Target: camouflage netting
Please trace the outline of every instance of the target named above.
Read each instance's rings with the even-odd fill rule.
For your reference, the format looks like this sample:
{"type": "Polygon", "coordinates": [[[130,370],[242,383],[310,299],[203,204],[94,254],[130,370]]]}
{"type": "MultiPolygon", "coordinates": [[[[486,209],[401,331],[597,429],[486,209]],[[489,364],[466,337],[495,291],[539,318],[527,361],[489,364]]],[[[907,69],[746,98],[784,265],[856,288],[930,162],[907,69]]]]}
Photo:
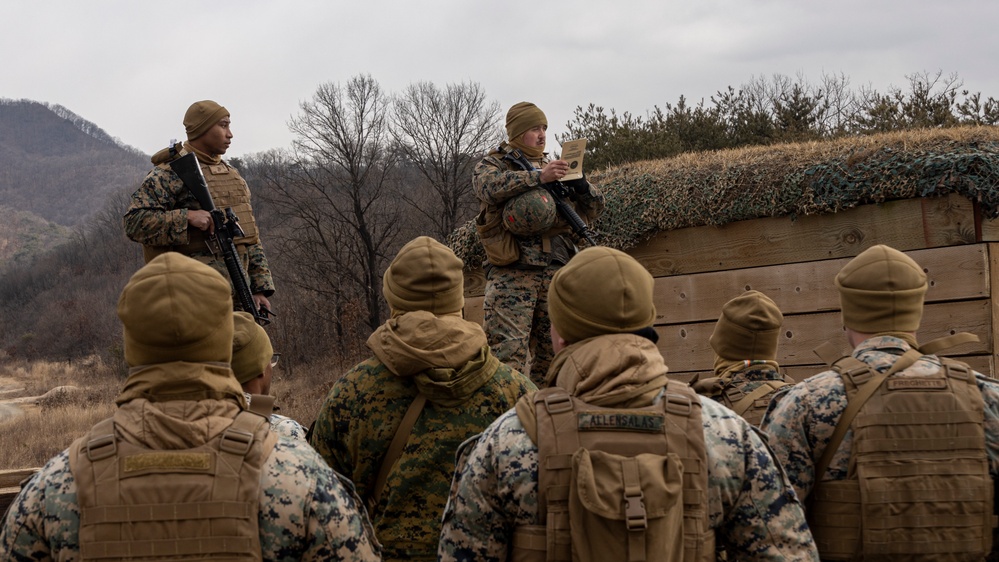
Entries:
{"type": "MultiPolygon", "coordinates": [[[[910,198],[959,194],[979,203],[985,217],[999,217],[999,127],[964,127],[951,129],[909,131],[820,142],[757,147],[707,153],[686,154],[674,158],[633,163],[595,173],[589,178],[606,193],[606,211],[591,227],[600,234],[599,243],[626,251],[661,231],[769,217],[829,214],[860,205],[910,198]]],[[[446,242],[465,263],[467,269],[479,268],[485,255],[471,221],[453,232],[446,242]]]]}

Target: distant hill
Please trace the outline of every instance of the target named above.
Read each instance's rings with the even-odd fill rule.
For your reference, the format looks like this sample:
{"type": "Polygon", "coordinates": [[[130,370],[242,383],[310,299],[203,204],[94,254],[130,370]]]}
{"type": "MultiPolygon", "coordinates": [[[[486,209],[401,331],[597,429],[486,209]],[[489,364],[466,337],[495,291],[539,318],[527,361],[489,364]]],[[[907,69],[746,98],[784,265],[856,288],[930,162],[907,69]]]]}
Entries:
{"type": "Polygon", "coordinates": [[[0,99],[0,206],[29,212],[51,222],[66,226],[76,226],[107,205],[110,195],[134,189],[151,166],[148,156],[136,149],[123,144],[92,123],[61,106],[45,104],[27,100],[0,99]]]}
{"type": "Polygon", "coordinates": [[[45,220],[32,213],[0,206],[0,216],[5,217],[0,223],[0,274],[7,266],[31,262],[35,258],[55,246],[67,241],[71,238],[71,229],[45,220]]]}

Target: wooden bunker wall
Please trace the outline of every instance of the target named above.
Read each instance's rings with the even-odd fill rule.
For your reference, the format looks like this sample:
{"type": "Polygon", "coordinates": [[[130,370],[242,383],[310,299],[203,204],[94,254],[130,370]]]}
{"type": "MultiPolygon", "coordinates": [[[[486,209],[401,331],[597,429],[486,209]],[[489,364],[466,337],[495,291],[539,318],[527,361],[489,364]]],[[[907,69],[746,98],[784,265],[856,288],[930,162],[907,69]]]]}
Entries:
{"type": "MultiPolygon", "coordinates": [[[[718,227],[705,226],[658,233],[649,241],[629,250],[655,277],[656,329],[660,336],[658,345],[674,378],[688,381],[695,373],[711,371],[714,357],[708,341],[724,302],[752,288],[770,296],[785,314],[778,347],[778,361],[793,380],[801,380],[825,368],[812,350],[828,340],[848,351],[840,317],[838,294],[832,281],[841,267],[856,255],[875,244],[886,244],[907,253],[925,269],[929,282],[924,315],[918,338],[920,343],[962,331],[979,335],[980,343],[959,345],[944,354],[964,360],[981,373],[995,373],[997,349],[997,309],[992,300],[999,274],[999,222],[982,218],[979,209],[964,196],[950,195],[945,197],[908,199],[862,206],[828,215],[768,218],[737,222],[718,227]]],[[[484,279],[481,270],[466,273],[466,318],[481,322],[484,279]]]]}

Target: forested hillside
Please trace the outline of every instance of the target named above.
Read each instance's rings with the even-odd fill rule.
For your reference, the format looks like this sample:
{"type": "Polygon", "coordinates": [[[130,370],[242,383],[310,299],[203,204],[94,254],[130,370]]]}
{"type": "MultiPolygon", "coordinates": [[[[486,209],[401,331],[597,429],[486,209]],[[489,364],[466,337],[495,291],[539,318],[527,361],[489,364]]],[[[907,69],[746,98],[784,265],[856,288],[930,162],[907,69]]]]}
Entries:
{"type": "Polygon", "coordinates": [[[148,157],[137,150],[123,145],[94,124],[57,105],[51,106],[27,100],[0,99],[0,206],[30,212],[46,220],[67,226],[80,225],[89,217],[106,206],[109,194],[136,186],[150,166],[148,157]]]}

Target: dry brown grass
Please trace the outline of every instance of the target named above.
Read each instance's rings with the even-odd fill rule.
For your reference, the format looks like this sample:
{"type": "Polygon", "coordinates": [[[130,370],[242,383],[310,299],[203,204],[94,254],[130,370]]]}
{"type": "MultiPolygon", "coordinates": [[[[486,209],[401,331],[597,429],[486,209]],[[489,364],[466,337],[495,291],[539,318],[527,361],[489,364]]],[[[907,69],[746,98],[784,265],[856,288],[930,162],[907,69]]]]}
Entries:
{"type": "Polygon", "coordinates": [[[3,395],[5,399],[43,396],[39,400],[14,404],[24,413],[0,424],[0,450],[5,451],[0,457],[0,469],[40,467],[50,458],[65,448],[98,421],[111,415],[114,408],[113,399],[117,392],[119,383],[109,369],[97,359],[72,364],[63,362],[4,362],[2,372],[7,383],[23,386],[23,391],[3,395]],[[45,394],[56,387],[76,387],[78,391],[68,391],[45,394]]]}
{"type": "MultiPolygon", "coordinates": [[[[47,460],[67,447],[99,421],[112,415],[115,408],[114,400],[123,382],[113,371],[98,360],[94,359],[75,363],[10,361],[0,362],[0,382],[7,386],[20,385],[24,390],[0,395],[4,401],[20,398],[45,396],[52,388],[73,386],[80,390],[72,392],[52,393],[36,401],[15,403],[24,414],[0,423],[0,469],[16,469],[43,466],[47,460]]],[[[326,361],[305,366],[297,366],[291,375],[282,371],[280,363],[275,372],[271,391],[276,397],[281,414],[295,419],[308,428],[334,380],[343,374],[345,369],[326,361]]]]}
{"type": "Polygon", "coordinates": [[[306,427],[314,420],[334,381],[341,377],[345,371],[354,365],[345,366],[325,361],[320,361],[309,365],[296,368],[292,376],[283,372],[280,364],[276,367],[270,393],[275,396],[279,414],[293,418],[306,427]]]}

